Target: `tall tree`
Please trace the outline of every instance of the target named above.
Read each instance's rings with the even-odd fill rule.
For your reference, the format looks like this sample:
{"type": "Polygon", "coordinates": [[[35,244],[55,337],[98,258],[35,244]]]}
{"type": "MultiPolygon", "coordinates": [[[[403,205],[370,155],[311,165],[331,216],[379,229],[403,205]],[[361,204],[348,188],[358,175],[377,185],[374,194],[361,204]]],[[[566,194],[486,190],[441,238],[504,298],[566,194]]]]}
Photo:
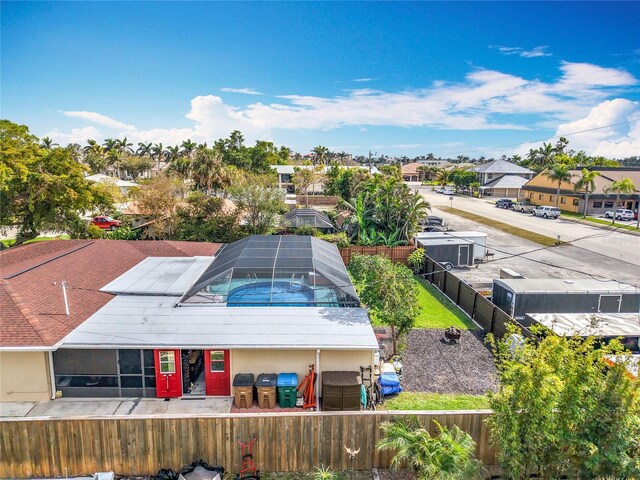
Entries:
{"type": "Polygon", "coordinates": [[[87,211],[92,211],[99,206],[110,206],[114,200],[106,197],[106,190],[85,180],[86,167],[72,159],[68,149],[56,148],[51,150],[40,147],[37,137],[30,134],[26,126],[15,124],[7,120],[0,120],[0,226],[5,227],[11,226],[17,228],[16,246],[36,237],[44,230],[61,230],[69,223],[77,220],[87,211]]]}
{"type": "Polygon", "coordinates": [[[616,196],[615,204],[614,209],[614,213],[612,217],[612,226],[615,222],[615,208],[618,208],[620,203],[620,195],[631,195],[636,191],[636,187],[633,183],[630,178],[626,177],[619,180],[612,182],[609,186],[604,189],[604,194],[615,194],[616,196]]]}
{"type": "Polygon", "coordinates": [[[310,186],[314,183],[315,177],[315,173],[313,169],[305,166],[306,167],[294,167],[294,173],[292,179],[295,189],[297,195],[304,195],[305,199],[305,205],[308,209],[309,203],[309,199],[308,190],[310,186]]]}
{"type": "Polygon", "coordinates": [[[122,154],[132,154],[134,153],[133,148],[133,144],[132,143],[128,141],[127,137],[122,138],[124,139],[116,139],[116,141],[115,148],[119,150],[122,154]]]}
{"type": "Polygon", "coordinates": [[[151,156],[154,160],[156,162],[158,174],[160,171],[160,165],[163,158],[164,152],[163,144],[161,143],[157,143],[152,146],[151,151],[151,156]]]}
{"type": "Polygon", "coordinates": [[[190,159],[192,159],[194,153],[197,147],[197,144],[189,139],[188,139],[184,141],[183,141],[180,146],[182,150],[182,153],[190,159]]]}
{"type": "Polygon", "coordinates": [[[327,147],[319,145],[319,146],[314,147],[312,151],[314,164],[321,165],[325,165],[329,153],[329,149],[327,147]]]}
{"type": "Polygon", "coordinates": [[[585,202],[583,216],[585,219],[588,211],[589,196],[596,189],[595,180],[596,178],[601,175],[600,172],[583,168],[581,171],[581,175],[573,187],[576,192],[581,192],[584,194],[585,202]]]}
{"type": "Polygon", "coordinates": [[[216,148],[209,149],[205,148],[198,148],[191,164],[191,168],[192,176],[197,185],[205,189],[208,196],[212,195],[214,190],[227,187],[231,181],[226,166],[223,164],[221,152],[216,148]]]}
{"type": "Polygon", "coordinates": [[[391,327],[393,343],[393,354],[397,354],[397,339],[411,330],[420,311],[417,300],[417,284],[410,269],[401,264],[395,264],[389,259],[383,256],[375,255],[363,255],[355,254],[348,265],[348,270],[358,290],[359,296],[363,302],[382,323],[391,327]]]}
{"type": "Polygon", "coordinates": [[[148,156],[150,157],[152,153],[152,145],[154,145],[150,142],[146,143],[142,142],[139,142],[138,145],[136,152],[137,155],[142,157],[143,156],[148,156]]]}
{"type": "Polygon", "coordinates": [[[278,186],[275,175],[267,174],[256,174],[247,172],[244,176],[238,179],[230,189],[231,197],[241,211],[249,234],[267,234],[275,227],[278,216],[286,211],[286,206],[284,202],[285,194],[278,186]]]}
{"type": "Polygon", "coordinates": [[[559,207],[560,197],[560,192],[562,183],[570,182],[571,178],[571,168],[569,165],[558,163],[553,165],[550,169],[548,169],[543,172],[543,176],[547,177],[551,180],[558,183],[557,184],[556,206],[559,207]]]}
{"type": "Polygon", "coordinates": [[[51,138],[47,137],[43,137],[41,140],[41,146],[46,149],[52,149],[59,146],[59,144],[55,143],[54,142],[51,138]]]}
{"type": "Polygon", "coordinates": [[[147,181],[131,194],[142,216],[153,222],[150,237],[158,239],[169,239],[174,237],[178,220],[178,209],[184,203],[185,187],[184,182],[179,178],[164,174],[160,174],[147,181]]]}
{"type": "Polygon", "coordinates": [[[595,479],[614,478],[639,478],[640,472],[640,382],[629,377],[627,370],[631,356],[616,340],[608,343],[594,337],[580,338],[559,337],[548,331],[534,331],[538,338],[524,339],[514,349],[513,336],[521,332],[512,324],[500,341],[488,337],[498,369],[499,389],[495,394],[490,394],[490,403],[493,413],[487,421],[492,441],[498,448],[498,456],[503,476],[509,479],[524,479],[534,472],[540,478],[548,479],[565,478],[595,479]],[[616,357],[616,363],[611,366],[605,364],[612,354],[616,357]]]}

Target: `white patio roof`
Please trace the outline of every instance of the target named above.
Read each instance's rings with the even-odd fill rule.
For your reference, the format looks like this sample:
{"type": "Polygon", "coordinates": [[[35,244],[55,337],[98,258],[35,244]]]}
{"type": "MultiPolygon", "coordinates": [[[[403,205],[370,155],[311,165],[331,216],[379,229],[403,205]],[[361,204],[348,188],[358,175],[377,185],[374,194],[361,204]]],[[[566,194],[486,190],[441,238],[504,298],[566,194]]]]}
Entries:
{"type": "Polygon", "coordinates": [[[545,313],[540,313],[536,314],[526,314],[539,323],[552,330],[558,335],[564,336],[579,335],[593,335],[610,337],[625,336],[640,336],[640,315],[636,313],[545,313]]]}
{"type": "Polygon", "coordinates": [[[148,257],[126,272],[99,290],[107,293],[135,295],[164,295],[181,296],[202,273],[208,264],[212,261],[213,257],[148,257]]]}
{"type": "Polygon", "coordinates": [[[366,310],[361,308],[273,307],[230,307],[213,305],[176,307],[179,296],[158,296],[118,295],[61,341],[61,348],[177,348],[204,349],[212,348],[239,349],[308,349],[359,350],[377,349],[378,345],[366,310]]]}

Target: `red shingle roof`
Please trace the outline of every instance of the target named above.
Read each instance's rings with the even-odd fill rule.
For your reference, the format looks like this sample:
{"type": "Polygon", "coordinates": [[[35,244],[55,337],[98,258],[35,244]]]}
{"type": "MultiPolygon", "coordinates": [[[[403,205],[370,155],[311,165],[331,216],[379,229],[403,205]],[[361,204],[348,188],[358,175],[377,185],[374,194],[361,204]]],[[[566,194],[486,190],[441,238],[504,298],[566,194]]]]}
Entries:
{"type": "Polygon", "coordinates": [[[1,280],[0,299],[0,347],[39,346],[50,346],[55,344],[113,298],[111,294],[100,292],[101,288],[149,256],[173,257],[204,256],[213,255],[221,245],[202,242],[92,240],[58,240],[31,244],[0,252],[1,280]],[[61,281],[66,281],[70,315],[66,316],[61,285],[61,281]]]}

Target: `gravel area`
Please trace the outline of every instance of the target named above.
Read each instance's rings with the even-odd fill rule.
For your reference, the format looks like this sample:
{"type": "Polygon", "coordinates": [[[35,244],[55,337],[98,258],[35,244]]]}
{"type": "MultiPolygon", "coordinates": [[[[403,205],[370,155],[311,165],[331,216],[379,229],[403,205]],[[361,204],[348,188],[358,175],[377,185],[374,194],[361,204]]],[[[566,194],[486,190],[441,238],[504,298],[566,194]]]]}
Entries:
{"type": "Polygon", "coordinates": [[[462,331],[461,342],[457,344],[448,344],[443,341],[443,330],[415,329],[408,333],[406,340],[407,347],[402,358],[404,370],[402,384],[406,391],[455,394],[457,393],[479,395],[497,389],[496,369],[492,355],[484,343],[484,334],[480,332],[462,331]]]}

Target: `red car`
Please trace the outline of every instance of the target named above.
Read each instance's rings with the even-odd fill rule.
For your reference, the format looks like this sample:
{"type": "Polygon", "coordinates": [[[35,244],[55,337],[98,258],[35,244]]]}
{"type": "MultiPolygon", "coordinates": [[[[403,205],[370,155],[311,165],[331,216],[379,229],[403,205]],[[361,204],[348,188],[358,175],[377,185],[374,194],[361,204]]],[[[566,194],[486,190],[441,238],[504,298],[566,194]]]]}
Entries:
{"type": "Polygon", "coordinates": [[[105,230],[116,230],[121,224],[121,222],[117,220],[107,216],[95,216],[92,221],[91,224],[105,230]]]}

